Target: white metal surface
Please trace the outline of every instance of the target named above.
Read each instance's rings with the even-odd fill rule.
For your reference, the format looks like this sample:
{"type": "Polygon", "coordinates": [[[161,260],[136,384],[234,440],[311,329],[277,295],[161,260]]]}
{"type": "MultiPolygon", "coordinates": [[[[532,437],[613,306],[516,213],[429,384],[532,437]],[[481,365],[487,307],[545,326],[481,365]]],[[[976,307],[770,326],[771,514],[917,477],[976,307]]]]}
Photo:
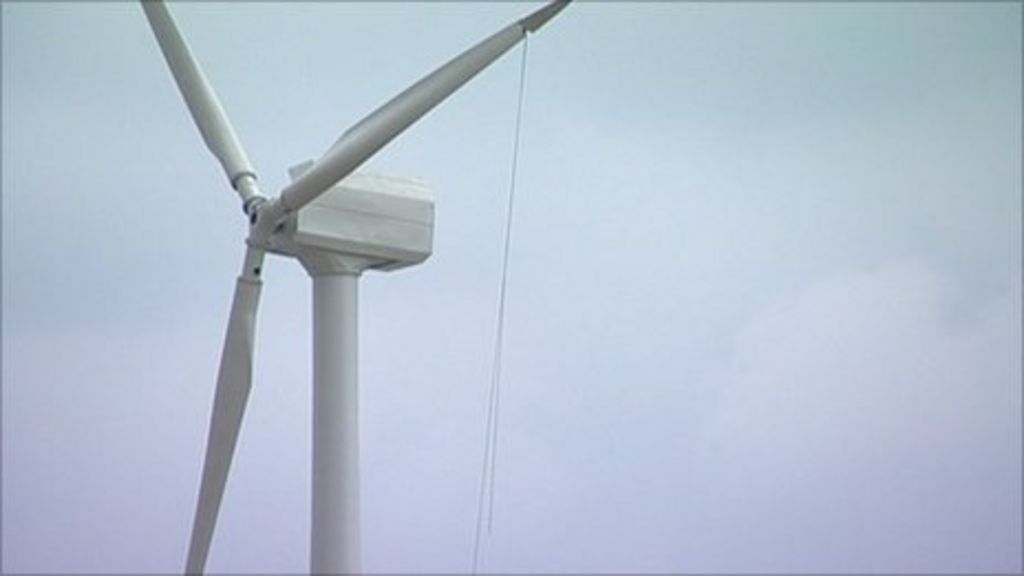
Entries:
{"type": "Polygon", "coordinates": [[[359,481],[358,334],[357,304],[358,272],[344,271],[311,271],[313,278],[313,355],[312,500],[310,569],[313,574],[359,573],[361,569],[360,487],[359,481]]]}
{"type": "MultiPolygon", "coordinates": [[[[297,256],[302,260],[322,257],[325,252],[362,259],[361,268],[391,270],[421,263],[431,255],[434,220],[434,204],[432,194],[424,182],[418,179],[360,173],[354,173],[327,191],[301,210],[290,214],[278,231],[269,238],[266,248],[280,255],[297,256]]],[[[300,175],[312,162],[291,169],[292,177],[300,175]]]]}
{"type": "Polygon", "coordinates": [[[267,207],[270,216],[277,219],[292,211],[299,210],[336,183],[350,174],[372,155],[523,39],[528,32],[534,32],[563,8],[566,2],[554,2],[509,25],[460,54],[397,95],[346,131],[330,149],[306,172],[283,189],[278,199],[267,207]]]}
{"type": "Polygon", "coordinates": [[[200,487],[186,565],[186,573],[191,574],[201,573],[204,568],[251,386],[256,315],[261,289],[261,280],[250,271],[262,261],[262,251],[251,248],[247,251],[242,273],[237,280],[218,375],[200,487]]]}
{"type": "Polygon", "coordinates": [[[259,192],[255,187],[255,174],[223,108],[214,90],[207,80],[198,62],[193,56],[187,43],[178,30],[171,15],[163,3],[144,1],[142,6],[163,54],[205,143],[221,164],[231,184],[246,202],[259,192]]]}

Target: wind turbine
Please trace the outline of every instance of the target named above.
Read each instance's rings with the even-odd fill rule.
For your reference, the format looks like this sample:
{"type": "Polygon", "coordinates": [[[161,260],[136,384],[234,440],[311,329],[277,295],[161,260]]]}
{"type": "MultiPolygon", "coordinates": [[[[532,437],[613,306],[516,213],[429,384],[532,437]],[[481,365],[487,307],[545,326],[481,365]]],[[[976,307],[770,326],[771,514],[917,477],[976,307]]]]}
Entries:
{"type": "Polygon", "coordinates": [[[293,180],[272,200],[260,193],[255,174],[216,95],[163,2],[143,0],[141,5],[189,110],[208,148],[220,163],[250,222],[242,270],[236,283],[218,376],[202,477],[186,565],[187,574],[203,572],[251,385],[255,322],[261,287],[261,270],[266,251],[298,259],[313,279],[313,402],[312,507],[310,568],[313,573],[357,573],[361,570],[360,535],[357,356],[357,292],[359,275],[366,269],[389,270],[422,263],[431,253],[433,229],[433,199],[422,183],[409,179],[353,174],[363,162],[478,73],[562,10],[568,0],[554,1],[488,37],[412,85],[347,130],[320,159],[292,169],[293,180]]]}

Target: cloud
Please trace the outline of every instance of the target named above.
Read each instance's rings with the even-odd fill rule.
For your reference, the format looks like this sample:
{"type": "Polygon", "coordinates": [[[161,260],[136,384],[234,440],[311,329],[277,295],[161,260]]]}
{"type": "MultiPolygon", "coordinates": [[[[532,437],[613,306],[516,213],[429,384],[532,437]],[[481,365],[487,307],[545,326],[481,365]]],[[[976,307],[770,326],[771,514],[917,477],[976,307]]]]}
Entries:
{"type": "Polygon", "coordinates": [[[708,548],[704,570],[813,571],[1017,571],[1021,570],[1020,301],[1009,296],[969,310],[955,305],[958,286],[921,265],[905,263],[829,278],[761,313],[740,332],[732,372],[722,380],[724,389],[706,432],[701,459],[707,496],[716,508],[703,510],[699,542],[708,548]]]}

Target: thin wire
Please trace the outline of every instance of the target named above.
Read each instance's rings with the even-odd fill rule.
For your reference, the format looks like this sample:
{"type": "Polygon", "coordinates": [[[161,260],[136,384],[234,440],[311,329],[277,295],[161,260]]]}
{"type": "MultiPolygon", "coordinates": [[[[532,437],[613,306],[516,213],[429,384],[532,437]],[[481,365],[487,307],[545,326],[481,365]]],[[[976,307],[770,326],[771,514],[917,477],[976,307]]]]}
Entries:
{"type": "Polygon", "coordinates": [[[496,460],[498,452],[498,443],[501,389],[500,384],[503,355],[504,325],[507,277],[511,242],[511,235],[513,223],[514,205],[520,141],[521,124],[525,82],[525,71],[527,59],[528,39],[525,39],[523,48],[520,75],[520,81],[517,110],[506,222],[501,282],[500,286],[498,312],[494,353],[494,365],[492,371],[492,380],[495,391],[493,432],[492,436],[491,465],[488,512],[488,534],[490,534],[493,517],[494,489],[496,460]]]}
{"type": "Polygon", "coordinates": [[[505,227],[501,278],[499,288],[497,317],[490,390],[489,393],[485,447],[478,502],[478,508],[473,557],[473,574],[478,573],[480,540],[482,530],[484,507],[484,496],[487,495],[487,533],[490,534],[493,520],[494,493],[496,462],[498,446],[498,428],[500,409],[500,391],[503,348],[506,293],[513,215],[518,164],[526,69],[529,37],[524,38],[520,70],[518,98],[505,227]]]}

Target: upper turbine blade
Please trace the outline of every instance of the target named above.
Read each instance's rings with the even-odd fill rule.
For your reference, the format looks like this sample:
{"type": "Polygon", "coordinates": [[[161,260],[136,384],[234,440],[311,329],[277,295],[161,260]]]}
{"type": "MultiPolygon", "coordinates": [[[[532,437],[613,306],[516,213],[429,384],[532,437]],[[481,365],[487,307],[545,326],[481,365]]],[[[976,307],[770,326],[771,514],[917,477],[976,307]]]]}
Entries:
{"type": "Polygon", "coordinates": [[[456,57],[402,92],[349,129],[311,168],[282,191],[279,209],[283,212],[298,210],[353,171],[367,159],[525,37],[526,33],[535,31],[562,9],[567,2],[555,1],[499,31],[456,57]]]}
{"type": "Polygon", "coordinates": [[[534,32],[545,24],[567,6],[570,0],[557,0],[550,3],[546,6],[523,18],[519,22],[522,27],[528,32],[534,32]]]}
{"type": "Polygon", "coordinates": [[[255,174],[212,87],[207,80],[200,66],[194,57],[163,2],[142,0],[142,7],[192,116],[208,148],[218,159],[231,183],[243,196],[243,200],[248,200],[248,186],[238,186],[240,178],[247,175],[254,178],[255,174]]]}
{"type": "MultiPolygon", "coordinates": [[[[186,574],[201,574],[204,569],[224,490],[251,386],[255,321],[262,281],[257,277],[251,277],[244,273],[237,280],[218,377],[200,489],[186,567],[186,574]]],[[[261,258],[253,248],[248,248],[246,270],[252,257],[261,258]]]]}

